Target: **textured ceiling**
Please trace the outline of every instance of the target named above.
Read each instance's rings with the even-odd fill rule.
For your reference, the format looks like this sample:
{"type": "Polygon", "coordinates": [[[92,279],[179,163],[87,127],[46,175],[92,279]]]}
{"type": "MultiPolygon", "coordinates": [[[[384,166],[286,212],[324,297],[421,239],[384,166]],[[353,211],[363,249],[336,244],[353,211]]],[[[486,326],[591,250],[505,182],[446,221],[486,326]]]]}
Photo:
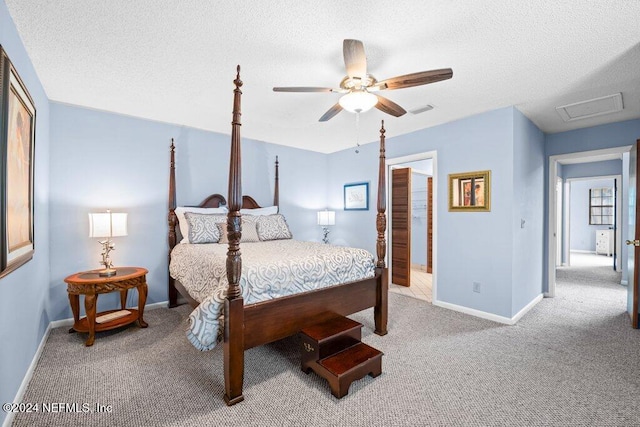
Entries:
{"type": "Polygon", "coordinates": [[[4,0],[8,7],[50,100],[225,133],[230,133],[233,81],[236,64],[242,65],[243,93],[242,136],[322,152],[332,152],[377,139],[380,120],[385,119],[388,136],[395,136],[497,108],[514,105],[547,133],[640,117],[640,3],[636,0],[567,1],[460,0],[374,1],[318,1],[274,0],[270,1],[134,0],[89,1],[85,0],[4,0]],[[453,79],[429,85],[382,93],[409,111],[431,103],[435,110],[394,118],[376,110],[362,114],[357,134],[355,115],[344,111],[327,123],[318,123],[319,117],[340,98],[336,93],[274,93],[272,86],[315,86],[336,87],[345,74],[342,55],[342,39],[353,38],[364,41],[369,72],[380,80],[407,73],[449,67],[454,71],[453,79]],[[567,123],[563,122],[554,107],[619,92],[623,93],[623,112],[567,123]]]}

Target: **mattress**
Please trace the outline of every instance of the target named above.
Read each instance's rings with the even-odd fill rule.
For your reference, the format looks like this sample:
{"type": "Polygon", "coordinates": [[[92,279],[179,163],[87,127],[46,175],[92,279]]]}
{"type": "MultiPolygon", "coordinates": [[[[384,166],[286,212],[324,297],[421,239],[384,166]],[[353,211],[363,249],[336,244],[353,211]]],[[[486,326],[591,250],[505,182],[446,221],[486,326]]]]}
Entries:
{"type": "MultiPolygon", "coordinates": [[[[242,256],[241,290],[245,305],[256,303],[280,297],[373,277],[375,270],[374,256],[364,249],[342,247],[320,243],[291,240],[276,240],[256,243],[242,243],[240,249],[242,256]]],[[[170,274],[183,285],[188,292],[200,305],[190,314],[187,335],[191,343],[200,350],[212,350],[216,345],[223,326],[222,318],[228,283],[226,273],[226,256],[228,244],[178,244],[171,253],[170,274]]]]}

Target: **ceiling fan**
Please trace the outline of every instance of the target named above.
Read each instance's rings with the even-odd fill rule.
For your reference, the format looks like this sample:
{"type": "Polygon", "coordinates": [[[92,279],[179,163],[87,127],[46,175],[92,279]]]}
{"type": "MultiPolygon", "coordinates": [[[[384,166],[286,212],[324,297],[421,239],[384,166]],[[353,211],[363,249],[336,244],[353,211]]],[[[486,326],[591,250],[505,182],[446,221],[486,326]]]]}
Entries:
{"type": "Polygon", "coordinates": [[[321,122],[328,121],[344,109],[354,113],[364,112],[374,107],[385,113],[398,117],[405,114],[406,110],[391,100],[373,93],[385,90],[394,90],[433,83],[451,78],[453,74],[452,69],[448,68],[426,71],[403,75],[380,81],[367,72],[366,58],[363,44],[360,40],[347,39],[343,40],[343,53],[347,74],[341,81],[338,89],[319,87],[273,87],[274,92],[328,92],[346,94],[320,118],[321,122]]]}

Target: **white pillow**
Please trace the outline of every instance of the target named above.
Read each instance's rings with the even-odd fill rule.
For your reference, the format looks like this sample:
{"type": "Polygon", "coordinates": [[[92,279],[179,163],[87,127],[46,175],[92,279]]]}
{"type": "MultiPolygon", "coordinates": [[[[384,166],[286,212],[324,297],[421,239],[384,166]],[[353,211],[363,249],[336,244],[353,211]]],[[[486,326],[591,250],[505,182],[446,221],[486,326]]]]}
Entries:
{"type": "Polygon", "coordinates": [[[264,215],[270,215],[277,214],[278,212],[278,206],[270,206],[272,207],[267,207],[251,209],[241,209],[240,212],[243,215],[253,215],[257,216],[264,215]]]}
{"type": "Polygon", "coordinates": [[[225,214],[228,212],[228,208],[225,206],[217,208],[210,208],[188,207],[177,207],[175,210],[179,225],[179,227],[183,240],[179,243],[190,243],[188,238],[189,234],[189,227],[186,219],[184,213],[189,212],[205,214],[225,214]]]}

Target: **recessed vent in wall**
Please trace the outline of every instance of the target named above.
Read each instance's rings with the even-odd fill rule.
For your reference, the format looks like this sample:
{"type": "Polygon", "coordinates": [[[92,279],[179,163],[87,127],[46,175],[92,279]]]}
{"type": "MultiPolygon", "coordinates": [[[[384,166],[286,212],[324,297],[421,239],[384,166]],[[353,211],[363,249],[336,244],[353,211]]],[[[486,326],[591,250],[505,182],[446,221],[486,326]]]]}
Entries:
{"type": "Polygon", "coordinates": [[[565,122],[588,118],[621,111],[623,109],[623,105],[621,93],[611,95],[602,97],[576,103],[570,104],[564,106],[556,107],[556,110],[565,122]]]}
{"type": "Polygon", "coordinates": [[[409,111],[413,114],[417,114],[428,111],[433,109],[435,107],[432,105],[428,104],[422,107],[419,107],[409,111]]]}

